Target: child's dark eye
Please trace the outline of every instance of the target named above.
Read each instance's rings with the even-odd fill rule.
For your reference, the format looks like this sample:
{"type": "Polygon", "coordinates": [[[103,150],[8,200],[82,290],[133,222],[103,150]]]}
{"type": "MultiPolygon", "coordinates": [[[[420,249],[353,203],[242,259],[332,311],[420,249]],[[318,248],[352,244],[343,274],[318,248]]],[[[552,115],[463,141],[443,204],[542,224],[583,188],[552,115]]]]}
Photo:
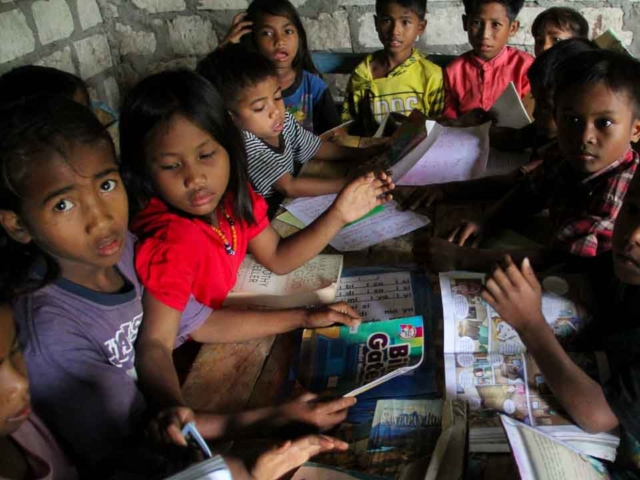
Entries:
{"type": "Polygon", "coordinates": [[[260,32],[261,37],[262,36],[267,36],[265,37],[272,36],[272,32],[267,30],[260,32]]]}
{"type": "Polygon", "coordinates": [[[285,32],[285,34],[289,35],[293,35],[297,33],[296,32],[294,29],[286,29],[285,32]]]}
{"type": "Polygon", "coordinates": [[[59,212],[65,212],[71,210],[74,206],[74,205],[71,201],[67,200],[59,200],[54,206],[54,210],[58,211],[59,212]]]}
{"type": "Polygon", "coordinates": [[[494,28],[498,28],[502,26],[502,24],[497,22],[493,22],[493,24],[492,24],[494,28]]]}
{"type": "Polygon", "coordinates": [[[274,99],[275,101],[279,101],[283,99],[283,96],[281,95],[277,96],[275,96],[274,99]]]}
{"type": "Polygon", "coordinates": [[[208,153],[204,153],[200,155],[200,159],[208,159],[213,158],[216,152],[214,151],[208,153]]]}
{"type": "Polygon", "coordinates": [[[100,185],[100,189],[104,192],[110,192],[116,189],[117,183],[115,180],[107,180],[100,185]]]}
{"type": "Polygon", "coordinates": [[[554,37],[556,38],[553,38],[554,43],[557,43],[563,40],[563,39],[559,37],[554,37]]]}
{"type": "Polygon", "coordinates": [[[609,119],[597,119],[595,123],[597,128],[605,128],[609,127],[614,124],[612,123],[614,122],[609,119]]]}
{"type": "Polygon", "coordinates": [[[169,171],[178,169],[180,167],[180,163],[176,162],[177,163],[162,165],[159,167],[163,170],[169,171]]]}

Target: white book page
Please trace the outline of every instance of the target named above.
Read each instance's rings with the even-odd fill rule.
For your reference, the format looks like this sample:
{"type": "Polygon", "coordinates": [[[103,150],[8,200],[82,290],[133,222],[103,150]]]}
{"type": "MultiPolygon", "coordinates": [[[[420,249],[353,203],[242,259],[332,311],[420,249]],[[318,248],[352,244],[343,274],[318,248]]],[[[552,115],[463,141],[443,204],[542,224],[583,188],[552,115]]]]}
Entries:
{"type": "Polygon", "coordinates": [[[345,301],[361,315],[363,321],[382,320],[414,316],[416,314],[411,283],[411,272],[390,272],[390,273],[366,275],[341,278],[337,290],[335,301],[345,301]]]}
{"type": "Polygon", "coordinates": [[[603,464],[580,453],[571,446],[522,423],[501,414],[501,419],[523,480],[563,480],[567,479],[598,480],[606,479],[610,477],[603,464]]]}
{"type": "Polygon", "coordinates": [[[496,115],[497,119],[496,127],[507,127],[519,129],[531,123],[531,121],[518,93],[513,81],[511,81],[500,96],[489,110],[496,115]]]}
{"type": "MultiPolygon", "coordinates": [[[[386,240],[401,236],[428,225],[430,221],[427,217],[410,211],[400,211],[396,202],[392,201],[383,206],[383,210],[364,219],[345,227],[334,237],[330,243],[335,249],[344,252],[361,250],[386,240]]],[[[332,204],[336,196],[336,194],[313,197],[298,198],[286,205],[286,209],[306,225],[310,224],[332,204]]]]}
{"type": "Polygon", "coordinates": [[[437,124],[431,129],[426,139],[421,142],[401,163],[407,162],[407,166],[414,162],[413,166],[407,172],[402,175],[398,171],[393,171],[397,184],[415,186],[426,185],[468,180],[481,176],[487,167],[489,151],[489,130],[491,124],[488,122],[482,125],[467,128],[447,127],[437,124]]]}

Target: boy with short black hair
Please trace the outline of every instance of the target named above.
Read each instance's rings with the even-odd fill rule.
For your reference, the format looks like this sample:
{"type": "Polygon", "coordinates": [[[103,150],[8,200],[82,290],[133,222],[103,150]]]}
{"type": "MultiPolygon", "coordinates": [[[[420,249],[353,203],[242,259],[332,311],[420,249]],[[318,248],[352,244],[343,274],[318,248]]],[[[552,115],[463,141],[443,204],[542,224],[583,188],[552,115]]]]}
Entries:
{"type": "Polygon", "coordinates": [[[581,38],[588,39],[589,31],[589,25],[585,18],[577,11],[573,9],[565,7],[553,7],[544,11],[537,16],[532,24],[531,31],[535,41],[535,45],[534,49],[536,57],[560,41],[572,38],[581,38]]]}
{"type": "Polygon", "coordinates": [[[346,161],[363,160],[378,152],[380,148],[361,149],[345,147],[322,139],[302,127],[290,113],[286,112],[280,87],[272,63],[256,51],[239,44],[230,44],[213,52],[199,63],[197,71],[214,84],[221,94],[234,122],[241,130],[244,137],[250,178],[256,191],[265,197],[270,207],[270,213],[274,212],[283,197],[301,197],[337,193],[348,183],[349,178],[296,178],[300,166],[312,158],[331,161],[346,161]]]}
{"type": "Polygon", "coordinates": [[[478,109],[488,111],[512,80],[519,95],[523,98],[530,90],[527,72],[534,59],[530,54],[507,45],[509,38],[515,35],[519,28],[517,17],[525,0],[464,0],[465,13],[462,17],[463,27],[467,33],[472,50],[462,55],[449,64],[444,71],[445,105],[443,116],[447,118],[456,118],[470,111],[478,109]]]}
{"type": "Polygon", "coordinates": [[[375,26],[383,49],[370,54],[356,67],[349,81],[342,116],[343,121],[355,120],[364,133],[371,133],[389,112],[396,112],[408,115],[415,107],[430,117],[437,117],[441,114],[444,104],[444,96],[442,72],[441,68],[428,60],[413,46],[417,38],[424,33],[427,23],[425,17],[427,0],[376,0],[375,26]]]}
{"type": "Polygon", "coordinates": [[[504,198],[481,221],[467,222],[456,229],[448,239],[456,245],[437,239],[427,243],[426,252],[416,251],[419,257],[422,253],[432,270],[462,269],[483,270],[488,268],[507,252],[521,259],[528,256],[534,264],[545,265],[566,259],[568,254],[581,257],[593,257],[611,249],[612,228],[630,181],[635,173],[640,159],[630,146],[640,138],[640,62],[628,56],[605,50],[591,50],[570,57],[561,66],[557,82],[554,101],[558,131],[558,150],[549,152],[540,166],[504,198]],[[545,208],[549,208],[554,237],[548,247],[530,250],[492,251],[462,248],[467,242],[477,244],[480,236],[495,227],[504,227],[506,223],[537,213],[545,208]]]}
{"type": "Polygon", "coordinates": [[[621,470],[638,472],[640,468],[640,332],[638,296],[640,292],[640,177],[636,175],[631,181],[613,231],[612,255],[604,255],[594,264],[588,264],[587,270],[594,281],[593,291],[597,299],[588,343],[584,346],[590,350],[605,351],[611,375],[602,386],[596,383],[569,357],[544,319],[541,310],[541,287],[528,260],[524,259],[519,268],[509,257],[487,277],[485,290],[481,295],[497,312],[501,318],[515,329],[538,366],[561,406],[582,429],[594,433],[607,432],[620,426],[622,437],[615,464],[610,467],[617,472],[611,478],[638,478],[634,475],[625,476],[621,470]]]}

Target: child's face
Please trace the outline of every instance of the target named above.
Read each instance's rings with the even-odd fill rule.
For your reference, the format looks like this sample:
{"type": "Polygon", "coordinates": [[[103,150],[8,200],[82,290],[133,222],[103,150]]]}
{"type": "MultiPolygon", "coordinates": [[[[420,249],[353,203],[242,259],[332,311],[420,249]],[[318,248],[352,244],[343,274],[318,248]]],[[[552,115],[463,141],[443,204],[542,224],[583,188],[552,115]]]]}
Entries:
{"type": "Polygon", "coordinates": [[[516,33],[519,27],[519,22],[516,20],[511,22],[508,16],[505,6],[497,2],[481,4],[478,11],[468,15],[463,15],[463,25],[468,34],[468,40],[472,47],[475,54],[483,60],[490,60],[499,54],[507,43],[510,37],[516,33]]]}
{"type": "Polygon", "coordinates": [[[182,115],[176,115],[163,127],[159,128],[147,148],[146,155],[154,190],[165,201],[174,207],[193,216],[206,217],[214,213],[227,188],[230,172],[230,162],[227,150],[208,133],[182,115]]]}
{"type": "Polygon", "coordinates": [[[99,141],[89,144],[69,143],[64,159],[59,153],[34,161],[34,165],[20,179],[23,200],[19,214],[4,211],[0,217],[7,232],[16,240],[23,243],[35,242],[39,248],[54,258],[60,266],[64,277],[75,280],[105,268],[113,267],[121,257],[127,232],[128,214],[127,196],[111,146],[105,141],[99,141]]]}
{"type": "Polygon", "coordinates": [[[631,100],[626,92],[613,92],[605,85],[601,83],[581,88],[573,88],[558,97],[558,103],[556,113],[556,122],[558,126],[558,139],[560,148],[564,156],[575,170],[587,174],[592,174],[610,165],[623,155],[630,147],[630,142],[636,142],[640,137],[640,120],[636,118],[631,100]]]}
{"type": "Polygon", "coordinates": [[[557,43],[563,40],[569,39],[575,37],[572,31],[562,29],[557,25],[549,22],[541,27],[537,35],[534,36],[535,43],[534,48],[535,56],[537,57],[557,43]]]}
{"type": "Polygon", "coordinates": [[[11,311],[7,306],[0,306],[0,437],[9,435],[19,428],[31,413],[28,378],[26,369],[19,346],[13,318],[11,311]]]}
{"type": "Polygon", "coordinates": [[[299,38],[298,31],[294,24],[286,17],[264,14],[257,25],[254,28],[254,36],[259,52],[269,59],[275,64],[276,68],[283,68],[290,69],[297,55],[299,46],[299,38]]]}
{"type": "Polygon", "coordinates": [[[424,32],[426,25],[426,21],[422,19],[412,10],[397,3],[391,3],[384,6],[382,10],[375,17],[375,24],[379,39],[383,45],[385,52],[400,54],[406,53],[410,54],[417,37],[424,32]]]}
{"type": "Polygon", "coordinates": [[[252,133],[263,140],[276,140],[284,128],[285,114],[285,108],[281,89],[275,77],[270,77],[250,87],[245,89],[236,102],[232,115],[237,126],[252,133]]]}
{"type": "Polygon", "coordinates": [[[625,196],[623,204],[617,217],[615,222],[613,234],[613,259],[615,272],[619,279],[626,283],[633,285],[640,285],[640,176],[635,175],[625,196]]]}

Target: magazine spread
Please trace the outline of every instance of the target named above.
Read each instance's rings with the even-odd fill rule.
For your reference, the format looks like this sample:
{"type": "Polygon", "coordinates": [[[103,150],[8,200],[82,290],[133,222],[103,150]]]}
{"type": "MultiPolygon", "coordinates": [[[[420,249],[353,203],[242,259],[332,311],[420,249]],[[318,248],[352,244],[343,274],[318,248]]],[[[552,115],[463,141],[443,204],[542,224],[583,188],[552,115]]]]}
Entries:
{"type": "MultiPolygon", "coordinates": [[[[609,460],[614,460],[619,439],[609,434],[592,435],[583,431],[572,422],[555,399],[533,359],[525,352],[525,348],[517,334],[481,297],[484,280],[484,274],[461,272],[440,273],[444,320],[444,337],[445,377],[447,398],[465,400],[469,403],[470,451],[509,451],[496,411],[502,413],[532,426],[539,427],[545,431],[576,446],[584,453],[609,460]]],[[[586,314],[580,311],[572,301],[558,295],[544,292],[542,302],[542,309],[546,320],[564,345],[568,345],[588,319],[586,314]]],[[[593,378],[601,382],[607,378],[606,357],[601,353],[570,353],[575,362],[593,378]]]]}
{"type": "Polygon", "coordinates": [[[424,354],[424,333],[423,318],[419,316],[390,320],[361,323],[358,327],[338,326],[304,330],[300,356],[299,380],[309,391],[320,392],[330,390],[337,395],[354,396],[364,392],[390,379],[408,372],[416,368],[421,364],[424,354]]]}
{"type": "Polygon", "coordinates": [[[236,305],[279,308],[291,308],[311,305],[332,303],[335,298],[337,285],[341,275],[343,262],[343,255],[318,255],[302,266],[286,275],[276,275],[257,262],[252,255],[247,255],[240,268],[235,286],[224,302],[225,306],[236,305]]]}

